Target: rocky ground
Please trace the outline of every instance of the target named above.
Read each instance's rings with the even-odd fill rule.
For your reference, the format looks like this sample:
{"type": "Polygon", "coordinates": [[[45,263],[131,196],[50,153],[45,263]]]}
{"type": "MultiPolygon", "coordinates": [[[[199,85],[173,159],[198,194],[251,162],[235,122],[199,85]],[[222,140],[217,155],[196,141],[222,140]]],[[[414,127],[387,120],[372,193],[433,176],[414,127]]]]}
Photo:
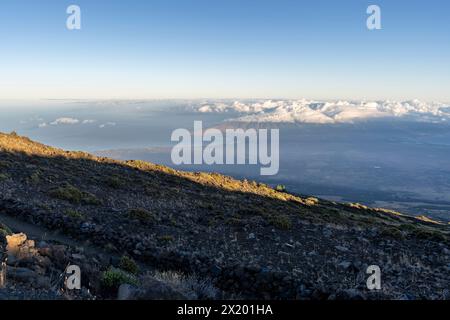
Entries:
{"type": "MultiPolygon", "coordinates": [[[[90,281],[82,283],[85,289],[76,294],[73,298],[153,298],[162,297],[202,299],[231,298],[286,299],[450,299],[450,258],[449,225],[425,217],[413,218],[390,210],[373,209],[357,204],[344,204],[280,192],[266,185],[250,181],[240,181],[216,174],[179,172],[169,168],[139,161],[122,162],[78,152],[68,152],[42,145],[16,135],[0,134],[0,222],[3,215],[51,230],[57,230],[78,242],[79,246],[65,246],[64,253],[71,261],[83,252],[83,247],[96,246],[98,254],[134,261],[141,266],[139,272],[131,272],[107,259],[85,254],[82,263],[90,281]],[[368,265],[379,265],[382,273],[382,290],[370,291],[366,286],[368,265]],[[162,291],[150,292],[148,287],[160,287],[162,291]]],[[[53,283],[57,273],[62,274],[66,265],[48,257],[53,263],[43,271],[38,258],[33,266],[24,266],[40,275],[34,280],[43,285],[34,298],[46,298],[45,288],[50,284],[51,292],[59,297],[53,283]]],[[[8,289],[0,289],[0,295],[21,298],[20,294],[8,289]]],[[[46,246],[34,243],[34,250],[41,255],[40,249],[46,246]]]]}
{"type": "Polygon", "coordinates": [[[79,247],[74,247],[53,241],[36,241],[28,238],[24,233],[13,233],[3,223],[0,227],[0,287],[0,300],[80,300],[113,299],[125,300],[134,299],[223,299],[232,297],[216,288],[210,281],[193,276],[188,276],[178,272],[161,272],[138,263],[128,255],[119,256],[112,253],[105,252],[101,248],[89,246],[79,247]],[[75,265],[80,267],[80,288],[70,288],[67,284],[72,274],[69,267],[75,265]]]}

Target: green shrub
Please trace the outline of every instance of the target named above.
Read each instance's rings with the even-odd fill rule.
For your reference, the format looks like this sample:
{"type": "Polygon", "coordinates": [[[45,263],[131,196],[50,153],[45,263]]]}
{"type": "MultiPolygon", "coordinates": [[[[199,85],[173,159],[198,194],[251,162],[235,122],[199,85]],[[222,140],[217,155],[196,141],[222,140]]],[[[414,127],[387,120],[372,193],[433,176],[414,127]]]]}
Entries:
{"type": "Polygon", "coordinates": [[[81,213],[75,210],[71,209],[67,209],[65,212],[66,215],[71,217],[74,218],[79,219],[83,219],[84,217],[85,216],[81,213]]]}
{"type": "Polygon", "coordinates": [[[227,224],[237,226],[242,225],[242,219],[241,219],[234,217],[230,217],[232,218],[228,218],[226,221],[227,224]]]}
{"type": "Polygon", "coordinates": [[[137,285],[138,283],[137,279],[133,275],[126,272],[120,269],[115,269],[117,268],[110,267],[108,270],[103,272],[101,278],[101,285],[104,289],[108,290],[112,290],[114,291],[118,289],[121,284],[137,285]]]}
{"type": "Polygon", "coordinates": [[[128,216],[130,219],[134,219],[142,221],[142,222],[146,222],[154,220],[154,215],[150,212],[146,210],[141,208],[136,208],[138,209],[130,209],[128,212],[128,216]]]}
{"type": "Polygon", "coordinates": [[[0,235],[4,236],[9,235],[13,234],[11,233],[13,232],[9,229],[10,228],[0,222],[0,235]]]}
{"type": "Polygon", "coordinates": [[[81,202],[83,195],[83,194],[80,190],[73,186],[68,184],[69,185],[66,185],[50,191],[50,195],[55,198],[57,198],[63,200],[69,201],[69,202],[77,204],[81,202]]]}
{"type": "Polygon", "coordinates": [[[40,171],[35,171],[29,178],[30,183],[34,184],[38,184],[40,181],[40,171]]]}
{"type": "Polygon", "coordinates": [[[286,215],[273,215],[269,217],[269,222],[275,226],[276,227],[280,229],[288,230],[292,228],[292,223],[290,218],[286,215]]]}
{"type": "Polygon", "coordinates": [[[412,233],[416,232],[420,229],[418,227],[412,224],[403,224],[399,226],[401,230],[412,233]]]}
{"type": "Polygon", "coordinates": [[[281,192],[286,192],[286,189],[285,185],[277,185],[275,188],[276,191],[281,192]]]}
{"type": "Polygon", "coordinates": [[[382,236],[385,236],[400,240],[404,238],[404,236],[402,232],[398,229],[394,227],[390,227],[392,228],[384,228],[381,233],[382,236]]]}
{"type": "Polygon", "coordinates": [[[121,178],[117,176],[113,176],[108,178],[104,181],[106,185],[112,188],[117,189],[118,189],[124,186],[124,182],[120,179],[121,178]]]}
{"type": "Polygon", "coordinates": [[[400,226],[401,230],[407,232],[410,236],[414,236],[420,239],[423,239],[439,241],[445,241],[446,239],[446,235],[436,230],[428,230],[412,224],[403,224],[401,225],[400,226]]]}
{"type": "Polygon", "coordinates": [[[0,161],[0,169],[3,168],[5,169],[10,167],[11,163],[7,161],[0,161]]]}
{"type": "Polygon", "coordinates": [[[50,191],[50,196],[59,199],[68,201],[74,204],[78,204],[80,203],[96,205],[102,202],[93,195],[87,192],[84,192],[73,186],[69,184],[65,185],[50,191]]]}
{"type": "Polygon", "coordinates": [[[125,255],[121,257],[119,264],[119,268],[126,271],[131,274],[136,275],[138,274],[139,270],[139,268],[135,261],[130,257],[126,255],[125,255]]]}
{"type": "Polygon", "coordinates": [[[7,174],[0,173],[0,181],[6,180],[10,178],[11,177],[7,174]]]}
{"type": "Polygon", "coordinates": [[[174,237],[171,235],[164,235],[162,236],[161,237],[160,235],[159,240],[167,242],[170,242],[174,240],[174,237]]]}
{"type": "Polygon", "coordinates": [[[429,230],[419,230],[414,233],[415,236],[416,234],[417,238],[422,239],[436,241],[445,241],[446,239],[446,237],[441,232],[429,230]]]}

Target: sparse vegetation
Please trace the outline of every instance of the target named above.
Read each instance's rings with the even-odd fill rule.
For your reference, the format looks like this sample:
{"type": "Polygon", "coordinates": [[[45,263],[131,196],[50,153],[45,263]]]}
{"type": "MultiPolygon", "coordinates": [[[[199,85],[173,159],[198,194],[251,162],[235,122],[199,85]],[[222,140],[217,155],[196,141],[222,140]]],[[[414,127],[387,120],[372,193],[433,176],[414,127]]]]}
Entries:
{"type": "Polygon", "coordinates": [[[416,230],[415,234],[418,238],[423,239],[437,241],[443,241],[447,240],[447,237],[443,236],[445,235],[440,232],[437,232],[433,230],[420,229],[422,230],[416,230]]]}
{"type": "Polygon", "coordinates": [[[127,255],[123,255],[120,260],[119,264],[119,268],[131,274],[136,275],[139,273],[139,268],[137,264],[134,260],[134,259],[130,257],[127,255]]]}
{"type": "Polygon", "coordinates": [[[4,236],[12,234],[12,232],[9,227],[8,227],[2,223],[0,221],[0,236],[4,236]]]}
{"type": "Polygon", "coordinates": [[[101,279],[101,283],[102,287],[106,290],[111,290],[116,291],[121,284],[137,285],[138,283],[137,279],[132,275],[123,270],[111,267],[106,271],[102,273],[101,279]]]}
{"type": "Polygon", "coordinates": [[[65,184],[65,185],[55,189],[51,190],[49,194],[53,197],[58,199],[65,200],[71,203],[76,204],[80,204],[80,203],[92,205],[96,205],[101,204],[101,201],[92,194],[87,192],[84,192],[73,186],[69,184],[65,184]]]}
{"type": "Polygon", "coordinates": [[[31,174],[29,179],[30,183],[34,184],[38,184],[41,180],[41,174],[39,170],[36,171],[31,174]]]}
{"type": "Polygon", "coordinates": [[[119,189],[125,185],[124,181],[118,176],[112,176],[107,178],[106,178],[104,182],[108,186],[115,189],[119,189]]]}
{"type": "Polygon", "coordinates": [[[81,213],[75,210],[71,209],[67,209],[66,211],[65,209],[65,214],[70,217],[78,219],[83,219],[85,217],[84,214],[81,213]]]}
{"type": "Polygon", "coordinates": [[[9,168],[11,164],[9,163],[11,162],[5,161],[0,161],[0,169],[5,169],[9,168]]]}
{"type": "Polygon", "coordinates": [[[287,215],[281,214],[277,215],[273,215],[269,217],[269,222],[279,229],[288,230],[292,228],[292,222],[290,218],[287,215]]]}
{"type": "Polygon", "coordinates": [[[154,220],[155,218],[155,216],[149,211],[142,208],[138,208],[134,209],[130,209],[128,212],[128,216],[130,219],[134,219],[139,220],[143,222],[150,222],[154,220]]]}
{"type": "Polygon", "coordinates": [[[242,225],[242,219],[234,217],[232,217],[226,220],[226,222],[227,224],[237,226],[242,225]]]}
{"type": "Polygon", "coordinates": [[[386,227],[382,230],[381,235],[384,236],[389,237],[400,240],[404,238],[404,234],[397,228],[393,227],[386,227]]]}
{"type": "Polygon", "coordinates": [[[162,235],[164,236],[160,236],[159,238],[161,241],[168,242],[174,241],[174,237],[171,235],[162,235]]]}
{"type": "MultiPolygon", "coordinates": [[[[149,276],[170,285],[173,288],[180,292],[189,299],[199,299],[203,300],[216,299],[219,297],[220,291],[214,285],[210,279],[206,278],[202,278],[195,275],[191,275],[187,276],[179,272],[169,271],[161,272],[157,271],[153,276],[149,276]]],[[[145,276],[143,281],[145,287],[145,276]]]]}
{"type": "Polygon", "coordinates": [[[277,185],[275,188],[276,191],[281,192],[286,192],[286,189],[285,185],[277,185]]]}

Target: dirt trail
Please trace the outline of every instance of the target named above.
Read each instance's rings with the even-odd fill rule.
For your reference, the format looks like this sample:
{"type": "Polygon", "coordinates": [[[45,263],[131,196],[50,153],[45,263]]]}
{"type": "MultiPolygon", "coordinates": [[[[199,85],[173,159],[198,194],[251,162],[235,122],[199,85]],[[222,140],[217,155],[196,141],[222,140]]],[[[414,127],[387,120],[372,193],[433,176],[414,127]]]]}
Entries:
{"type": "Polygon", "coordinates": [[[10,228],[14,233],[25,233],[28,237],[36,240],[49,241],[54,241],[63,244],[71,246],[80,246],[80,243],[56,231],[50,231],[40,226],[37,226],[20,220],[16,218],[12,217],[0,212],[0,221],[10,228]]]}
{"type": "Polygon", "coordinates": [[[55,242],[72,247],[82,247],[85,253],[91,255],[96,255],[100,254],[106,257],[111,258],[117,258],[118,256],[109,252],[107,252],[100,248],[87,243],[88,242],[80,242],[60,233],[59,231],[51,231],[43,227],[39,226],[26,222],[22,221],[18,219],[8,215],[0,212],[0,222],[3,223],[11,229],[15,233],[25,233],[29,239],[32,239],[38,241],[51,241],[55,242]]]}
{"type": "MultiPolygon", "coordinates": [[[[49,241],[72,247],[83,247],[85,255],[89,257],[100,256],[109,260],[113,259],[117,261],[122,257],[122,255],[110,252],[89,243],[88,241],[82,242],[65,235],[58,231],[47,230],[46,228],[29,223],[8,215],[4,213],[0,212],[0,222],[7,226],[15,233],[25,233],[29,239],[37,241],[49,241]]],[[[135,261],[141,271],[155,271],[151,267],[139,261],[135,261]]]]}

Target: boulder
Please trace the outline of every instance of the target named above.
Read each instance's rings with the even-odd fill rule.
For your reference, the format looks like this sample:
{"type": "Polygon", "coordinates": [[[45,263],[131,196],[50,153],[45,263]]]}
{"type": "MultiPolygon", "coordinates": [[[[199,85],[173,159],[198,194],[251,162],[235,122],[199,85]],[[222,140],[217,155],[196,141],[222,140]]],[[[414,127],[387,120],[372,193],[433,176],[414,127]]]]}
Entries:
{"type": "Polygon", "coordinates": [[[136,292],[137,289],[134,287],[128,284],[121,284],[118,290],[117,300],[133,300],[135,296],[136,292]]]}
{"type": "Polygon", "coordinates": [[[6,238],[7,242],[7,246],[6,250],[10,253],[13,254],[17,254],[21,245],[24,244],[27,239],[27,238],[26,234],[22,233],[18,233],[20,234],[7,235],[6,238]]]}

